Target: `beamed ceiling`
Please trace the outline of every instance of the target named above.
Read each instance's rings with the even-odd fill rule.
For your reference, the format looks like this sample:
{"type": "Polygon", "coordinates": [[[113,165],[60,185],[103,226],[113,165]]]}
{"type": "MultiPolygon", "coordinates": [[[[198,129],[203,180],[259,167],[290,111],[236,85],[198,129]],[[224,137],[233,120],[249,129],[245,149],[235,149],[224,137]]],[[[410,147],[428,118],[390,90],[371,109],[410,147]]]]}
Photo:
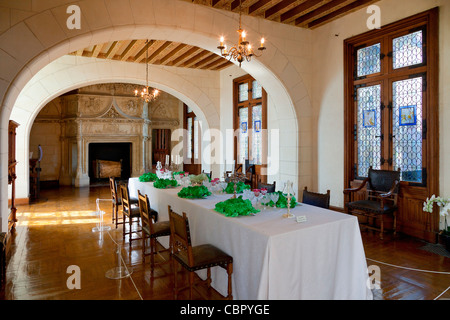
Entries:
{"type": "Polygon", "coordinates": [[[318,27],[357,10],[363,7],[379,1],[379,0],[182,0],[184,1],[208,6],[234,12],[239,13],[240,1],[241,1],[242,13],[244,15],[259,17],[273,21],[310,29],[318,27]]]}
{"type": "MultiPolygon", "coordinates": [[[[258,17],[280,23],[311,29],[325,24],[380,0],[181,0],[187,2],[204,5],[220,9],[239,13],[240,1],[241,1],[242,14],[258,17]]],[[[228,60],[215,53],[191,45],[161,40],[150,40],[148,47],[148,58],[146,62],[146,40],[124,40],[99,44],[73,52],[71,55],[140,63],[148,62],[149,64],[211,70],[220,70],[233,64],[228,60]]]]}
{"type": "Polygon", "coordinates": [[[122,41],[114,41],[96,45],[70,53],[73,55],[88,57],[140,63],[148,63],[156,65],[174,66],[181,67],[211,70],[220,70],[233,64],[215,53],[202,49],[198,47],[185,44],[161,40],[150,40],[148,44],[148,59],[146,62],[146,40],[124,40],[122,41]]]}

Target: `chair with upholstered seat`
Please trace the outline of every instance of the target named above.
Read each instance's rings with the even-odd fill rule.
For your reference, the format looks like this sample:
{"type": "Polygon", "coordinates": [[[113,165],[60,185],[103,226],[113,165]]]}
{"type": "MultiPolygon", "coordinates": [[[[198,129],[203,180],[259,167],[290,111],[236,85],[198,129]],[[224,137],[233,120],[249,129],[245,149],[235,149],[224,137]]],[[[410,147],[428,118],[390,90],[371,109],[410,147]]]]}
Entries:
{"type": "Polygon", "coordinates": [[[383,239],[384,227],[384,217],[387,215],[393,215],[393,233],[396,234],[396,224],[397,200],[400,183],[400,170],[395,171],[385,170],[375,170],[370,167],[368,173],[368,177],[363,181],[359,187],[346,189],[343,191],[346,197],[345,201],[345,205],[347,213],[364,217],[367,221],[360,221],[360,225],[368,229],[376,230],[380,232],[380,238],[383,239]],[[366,187],[365,195],[365,199],[359,200],[353,199],[354,194],[361,191],[366,187]],[[375,225],[378,218],[380,221],[380,226],[375,225]]]}
{"type": "Polygon", "coordinates": [[[168,206],[173,252],[172,256],[174,275],[174,295],[176,300],[179,291],[186,288],[178,288],[177,273],[177,267],[175,263],[176,261],[189,272],[189,298],[192,299],[195,271],[203,269],[207,269],[207,276],[206,283],[210,288],[211,280],[211,272],[210,267],[219,266],[225,269],[228,275],[228,294],[226,298],[232,300],[232,284],[233,258],[220,249],[210,244],[205,244],[192,246],[188,219],[184,211],[182,216],[172,211],[171,207],[168,206]]]}
{"type": "Polygon", "coordinates": [[[270,193],[274,193],[276,190],[276,181],[275,181],[271,184],[265,184],[258,180],[257,189],[267,189],[267,192],[270,193]]]}
{"type": "Polygon", "coordinates": [[[139,240],[142,238],[133,238],[133,233],[136,234],[141,232],[143,230],[137,229],[133,230],[133,222],[137,221],[137,225],[139,225],[140,215],[140,210],[138,204],[132,204],[130,201],[128,187],[125,183],[120,186],[121,190],[122,211],[123,239],[125,241],[125,237],[128,233],[129,239],[129,244],[130,248],[133,240],[139,240]],[[128,221],[129,228],[127,233],[126,229],[126,221],[128,221]]]}
{"type": "Polygon", "coordinates": [[[328,209],[329,209],[330,197],[330,190],[328,190],[325,194],[313,192],[307,190],[307,186],[303,191],[303,195],[302,202],[303,203],[323,208],[328,209]]]}
{"type": "Polygon", "coordinates": [[[145,261],[145,257],[150,255],[151,263],[151,271],[153,271],[155,266],[155,255],[158,255],[165,261],[157,265],[165,263],[170,262],[170,259],[164,259],[160,254],[164,252],[171,252],[171,246],[169,243],[169,248],[157,251],[157,238],[165,236],[170,236],[170,225],[169,221],[157,222],[158,212],[152,209],[151,210],[149,199],[147,195],[142,195],[138,189],[138,196],[140,213],[141,217],[142,231],[142,258],[143,264],[145,261]],[[150,253],[146,253],[146,240],[150,238],[150,253]]]}

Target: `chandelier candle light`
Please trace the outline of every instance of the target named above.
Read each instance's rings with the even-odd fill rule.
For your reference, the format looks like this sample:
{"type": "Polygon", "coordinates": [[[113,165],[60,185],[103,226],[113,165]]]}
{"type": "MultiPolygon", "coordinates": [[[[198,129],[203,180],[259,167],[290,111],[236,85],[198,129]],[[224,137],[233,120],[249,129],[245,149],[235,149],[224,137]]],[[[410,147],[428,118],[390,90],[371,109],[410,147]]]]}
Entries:
{"type": "MultiPolygon", "coordinates": [[[[239,20],[239,28],[237,31],[239,35],[238,44],[233,46],[228,51],[226,46],[223,41],[225,40],[223,36],[220,37],[220,44],[217,48],[221,50],[221,55],[229,60],[233,59],[239,62],[239,66],[241,66],[241,63],[245,60],[250,63],[252,56],[256,56],[258,57],[262,55],[256,55],[253,50],[251,44],[247,41],[246,36],[246,32],[242,29],[241,22],[242,11],[241,8],[241,3],[240,1],[239,20]]],[[[260,45],[257,50],[262,51],[266,49],[264,45],[265,39],[261,37],[260,45]]]]}
{"type": "Polygon", "coordinates": [[[154,100],[158,95],[160,90],[154,89],[152,93],[150,93],[148,83],[148,45],[149,41],[147,39],[146,44],[146,61],[145,59],[146,67],[146,86],[142,89],[140,93],[139,93],[137,89],[134,91],[135,95],[136,96],[140,95],[143,100],[148,103],[148,102],[154,100]]]}

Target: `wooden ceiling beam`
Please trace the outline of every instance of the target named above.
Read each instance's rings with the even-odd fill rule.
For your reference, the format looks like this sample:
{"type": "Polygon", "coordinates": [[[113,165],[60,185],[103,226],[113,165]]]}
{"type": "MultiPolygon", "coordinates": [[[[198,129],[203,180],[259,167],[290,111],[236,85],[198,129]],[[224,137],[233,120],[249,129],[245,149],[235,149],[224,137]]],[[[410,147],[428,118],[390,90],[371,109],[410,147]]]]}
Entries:
{"type": "Polygon", "coordinates": [[[309,10],[320,4],[323,4],[323,0],[307,0],[307,1],[300,4],[296,6],[290,10],[280,15],[280,22],[287,23],[292,20],[297,16],[303,14],[304,12],[309,10]]]}
{"type": "Polygon", "coordinates": [[[187,59],[194,54],[199,50],[201,49],[197,47],[193,47],[191,48],[180,56],[171,62],[171,65],[176,66],[180,63],[186,59],[187,59]]]}
{"type": "Polygon", "coordinates": [[[157,49],[151,54],[146,62],[146,63],[150,63],[157,58],[157,56],[167,48],[171,43],[170,41],[164,41],[164,43],[157,49]]]}
{"type": "Polygon", "coordinates": [[[145,54],[147,50],[150,51],[152,47],[155,43],[157,41],[153,40],[149,40],[148,44],[145,44],[145,41],[143,46],[134,57],[133,60],[136,62],[141,62],[144,58],[145,60],[145,54]]]}
{"type": "Polygon", "coordinates": [[[220,59],[221,57],[217,55],[216,54],[211,52],[212,53],[208,54],[207,55],[205,58],[198,62],[193,65],[192,67],[196,68],[200,68],[200,67],[205,65],[211,62],[211,61],[215,61],[216,59],[220,59]]]}
{"type": "MultiPolygon", "coordinates": [[[[134,53],[139,46],[142,46],[142,40],[132,40],[128,45],[121,55],[120,58],[121,61],[127,61],[130,56],[134,53]]],[[[145,43],[144,41],[144,45],[145,47],[145,43]]]]}
{"type": "Polygon", "coordinates": [[[181,50],[187,46],[186,44],[179,44],[179,45],[164,56],[160,61],[161,64],[163,64],[168,60],[172,58],[181,50]]]}
{"type": "Polygon", "coordinates": [[[308,28],[314,28],[329,22],[342,16],[357,10],[366,5],[379,1],[380,0],[357,0],[343,7],[324,16],[309,23],[308,24],[308,28]]]}
{"type": "Polygon", "coordinates": [[[259,11],[259,10],[263,10],[264,8],[272,3],[272,0],[260,0],[258,1],[250,6],[249,6],[247,14],[251,15],[259,11]]]}
{"type": "Polygon", "coordinates": [[[88,56],[93,58],[97,58],[103,46],[103,44],[98,44],[94,46],[92,51],[88,56]]]}
{"type": "Polygon", "coordinates": [[[216,55],[216,57],[212,57],[215,59],[211,59],[211,62],[202,68],[205,69],[210,69],[216,66],[225,62],[227,62],[229,61],[221,57],[216,55]]]}
{"type": "Polygon", "coordinates": [[[225,59],[224,63],[221,64],[216,67],[211,69],[211,70],[215,71],[220,70],[226,67],[233,65],[233,63],[225,59]]]}
{"type": "Polygon", "coordinates": [[[184,67],[189,67],[197,62],[203,57],[208,54],[209,51],[205,50],[203,50],[197,54],[193,57],[188,60],[181,65],[184,67]]]}
{"type": "Polygon", "coordinates": [[[278,14],[297,1],[295,0],[282,0],[282,1],[273,6],[265,11],[264,16],[267,19],[269,19],[278,14]]]}
{"type": "Polygon", "coordinates": [[[320,17],[321,15],[326,13],[331,10],[335,9],[339,9],[339,6],[347,2],[349,2],[349,0],[334,0],[310,12],[295,19],[295,25],[300,26],[303,24],[320,17]]]}

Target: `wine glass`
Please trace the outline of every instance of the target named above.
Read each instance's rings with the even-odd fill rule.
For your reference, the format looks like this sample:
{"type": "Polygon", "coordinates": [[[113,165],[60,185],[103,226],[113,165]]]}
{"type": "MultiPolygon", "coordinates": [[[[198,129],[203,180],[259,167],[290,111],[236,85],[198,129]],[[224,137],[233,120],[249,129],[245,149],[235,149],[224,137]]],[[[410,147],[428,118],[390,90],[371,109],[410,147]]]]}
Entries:
{"type": "Polygon", "coordinates": [[[270,194],[270,198],[274,204],[274,207],[276,207],[276,203],[278,202],[279,196],[278,192],[274,192],[270,194]]]}

